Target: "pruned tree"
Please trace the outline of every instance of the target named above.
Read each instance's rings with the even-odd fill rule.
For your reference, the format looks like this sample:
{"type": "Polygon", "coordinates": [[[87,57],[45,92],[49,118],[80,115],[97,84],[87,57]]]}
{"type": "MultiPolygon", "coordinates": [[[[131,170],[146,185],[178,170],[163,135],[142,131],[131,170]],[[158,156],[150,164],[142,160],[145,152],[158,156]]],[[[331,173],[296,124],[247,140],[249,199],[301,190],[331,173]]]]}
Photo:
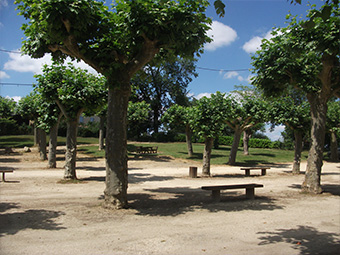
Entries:
{"type": "Polygon", "coordinates": [[[270,108],[268,108],[269,118],[274,125],[285,125],[289,128],[294,132],[294,159],[292,171],[293,174],[300,174],[300,168],[301,156],[303,145],[303,138],[310,128],[310,107],[307,101],[294,100],[294,98],[290,96],[286,96],[273,100],[270,104],[270,108]]]}
{"type": "Polygon", "coordinates": [[[66,150],[65,157],[65,164],[64,179],[76,179],[76,166],[77,138],[78,124],[80,115],[87,109],[91,109],[100,108],[106,100],[102,99],[106,97],[105,80],[88,73],[85,69],[75,68],[70,62],[67,66],[59,65],[55,64],[51,66],[44,65],[43,74],[35,76],[38,82],[37,89],[46,100],[56,103],[60,109],[66,120],[67,124],[66,150]]]}
{"type": "Polygon", "coordinates": [[[127,121],[128,134],[132,137],[138,138],[140,135],[140,131],[138,127],[144,123],[147,122],[149,115],[150,105],[148,104],[144,101],[140,102],[129,102],[128,108],[127,121]]]}
{"type": "Polygon", "coordinates": [[[195,133],[200,136],[204,138],[204,146],[203,159],[202,176],[210,176],[210,165],[211,153],[213,145],[214,138],[218,136],[221,132],[223,128],[223,124],[225,120],[224,114],[229,110],[224,97],[226,95],[216,91],[216,94],[211,94],[211,98],[204,97],[197,101],[195,105],[192,110],[192,116],[190,121],[190,125],[192,126],[195,133]]]}
{"type": "Polygon", "coordinates": [[[185,131],[188,154],[189,158],[193,156],[192,135],[192,128],[190,124],[191,120],[193,117],[193,107],[188,106],[188,107],[175,104],[170,107],[167,110],[163,115],[162,118],[162,122],[166,125],[172,129],[183,131],[185,131]]]}
{"type": "Polygon", "coordinates": [[[321,173],[323,162],[323,155],[325,135],[325,129],[327,109],[327,102],[334,96],[340,97],[340,66],[339,62],[340,42],[339,38],[340,26],[340,10],[336,0],[325,4],[319,10],[312,8],[309,12],[306,20],[299,20],[295,17],[291,18],[289,25],[285,28],[274,30],[272,39],[263,41],[260,49],[253,58],[254,73],[256,74],[253,80],[254,85],[264,90],[267,95],[279,95],[293,85],[296,90],[301,90],[305,92],[310,105],[312,126],[311,131],[311,139],[312,143],[309,152],[305,177],[302,187],[303,191],[314,193],[321,193],[321,173]]]}
{"type": "Polygon", "coordinates": [[[336,101],[332,101],[328,102],[327,120],[326,124],[327,132],[329,132],[331,137],[330,138],[330,160],[334,162],[338,162],[339,161],[338,142],[338,138],[340,135],[340,104],[339,100],[334,100],[336,101]]]}
{"type": "Polygon", "coordinates": [[[39,110],[42,109],[44,102],[40,94],[34,91],[28,95],[20,99],[18,103],[17,109],[17,113],[26,118],[30,120],[30,122],[33,126],[34,130],[34,145],[38,146],[38,150],[40,154],[40,160],[47,160],[46,141],[46,133],[44,129],[39,127],[38,119],[39,117],[39,110]]]}
{"type": "Polygon", "coordinates": [[[233,142],[230,153],[228,163],[230,165],[235,165],[237,153],[241,136],[243,132],[252,128],[256,125],[260,123],[266,122],[267,118],[267,105],[266,101],[260,98],[253,95],[245,95],[241,97],[237,97],[230,95],[225,98],[226,103],[228,106],[229,110],[224,113],[225,123],[234,131],[234,135],[233,142]]]}
{"type": "Polygon", "coordinates": [[[107,78],[109,90],[108,97],[107,129],[106,140],[106,187],[104,192],[105,198],[104,206],[117,209],[127,207],[127,145],[126,132],[128,103],[131,91],[131,79],[136,72],[153,59],[155,55],[159,53],[191,58],[196,52],[202,52],[203,44],[210,41],[206,34],[211,20],[203,13],[209,4],[207,0],[199,1],[156,1],[150,0],[114,1],[111,11],[101,2],[90,0],[68,1],[52,0],[48,1],[40,0],[17,0],[19,12],[30,21],[22,27],[27,38],[23,43],[22,51],[32,57],[37,58],[43,57],[47,53],[51,53],[54,59],[62,60],[69,56],[82,60],[107,78]]]}

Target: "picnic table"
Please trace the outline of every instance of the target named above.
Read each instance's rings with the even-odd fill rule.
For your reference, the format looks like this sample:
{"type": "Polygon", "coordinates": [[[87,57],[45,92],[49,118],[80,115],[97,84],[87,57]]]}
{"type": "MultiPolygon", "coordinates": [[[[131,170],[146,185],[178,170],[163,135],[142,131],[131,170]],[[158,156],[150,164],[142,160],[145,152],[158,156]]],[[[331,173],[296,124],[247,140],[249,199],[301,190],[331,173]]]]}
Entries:
{"type": "Polygon", "coordinates": [[[157,146],[151,147],[153,146],[137,146],[136,149],[136,153],[139,154],[152,154],[157,153],[158,149],[158,147],[157,146]]]}

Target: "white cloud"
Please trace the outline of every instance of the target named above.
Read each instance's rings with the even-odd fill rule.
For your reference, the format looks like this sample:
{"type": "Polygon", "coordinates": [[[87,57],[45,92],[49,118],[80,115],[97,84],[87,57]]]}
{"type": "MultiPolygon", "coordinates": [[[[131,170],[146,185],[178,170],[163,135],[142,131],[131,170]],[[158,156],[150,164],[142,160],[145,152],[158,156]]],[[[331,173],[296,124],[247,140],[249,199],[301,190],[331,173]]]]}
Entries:
{"type": "Polygon", "coordinates": [[[229,79],[239,76],[239,73],[235,71],[229,71],[231,72],[226,72],[223,77],[223,79],[229,79]]]}
{"type": "Polygon", "coordinates": [[[8,5],[8,1],[6,0],[0,0],[0,9],[3,7],[7,7],[8,5]]]}
{"type": "Polygon", "coordinates": [[[4,79],[9,78],[11,77],[5,72],[4,71],[0,71],[0,79],[4,79]]]}
{"type": "Polygon", "coordinates": [[[223,23],[217,21],[213,21],[211,27],[211,29],[206,34],[214,40],[212,42],[205,45],[205,50],[212,51],[216,50],[218,48],[229,45],[237,39],[237,34],[235,30],[228,26],[223,24],[223,23]]]}
{"type": "Polygon", "coordinates": [[[256,36],[252,38],[242,46],[243,50],[247,52],[248,53],[254,53],[260,48],[262,40],[265,39],[269,39],[273,37],[271,34],[272,31],[268,31],[263,37],[256,36]]]}
{"type": "MultiPolygon", "coordinates": [[[[23,55],[15,53],[9,53],[9,57],[10,59],[4,65],[4,69],[6,70],[10,70],[20,72],[31,72],[35,74],[41,74],[42,72],[43,65],[48,64],[46,65],[51,65],[52,63],[51,55],[50,54],[46,54],[43,58],[35,59],[32,58],[27,55],[23,55]]],[[[97,74],[97,72],[92,68],[82,61],[78,62],[77,61],[73,61],[74,66],[84,69],[88,70],[89,72],[93,74],[97,74]]],[[[69,58],[66,61],[71,62],[69,58]]]]}
{"type": "Polygon", "coordinates": [[[266,133],[265,133],[267,137],[273,141],[275,141],[280,140],[280,142],[283,138],[281,134],[281,132],[283,132],[285,128],[285,126],[283,125],[278,125],[280,126],[275,126],[274,130],[271,133],[270,130],[270,126],[266,126],[266,133]]]}
{"type": "Polygon", "coordinates": [[[210,98],[211,97],[211,93],[201,93],[196,96],[193,96],[197,99],[200,99],[204,97],[210,98]]]}
{"type": "Polygon", "coordinates": [[[12,97],[6,96],[6,98],[12,99],[16,102],[18,103],[21,98],[20,96],[14,96],[12,97]]]}

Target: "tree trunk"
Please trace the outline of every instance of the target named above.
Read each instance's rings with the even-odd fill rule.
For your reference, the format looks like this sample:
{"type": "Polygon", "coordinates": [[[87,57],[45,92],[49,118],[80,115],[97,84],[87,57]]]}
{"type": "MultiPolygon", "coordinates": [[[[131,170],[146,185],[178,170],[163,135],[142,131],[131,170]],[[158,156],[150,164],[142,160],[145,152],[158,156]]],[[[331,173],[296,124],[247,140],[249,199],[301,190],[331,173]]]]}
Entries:
{"type": "Polygon", "coordinates": [[[205,139],[205,143],[203,156],[203,160],[202,175],[205,176],[210,176],[210,164],[211,154],[213,143],[213,138],[209,137],[206,137],[205,139]]]}
{"type": "Polygon", "coordinates": [[[131,92],[129,80],[121,84],[120,88],[109,88],[108,101],[107,123],[106,142],[106,187],[104,191],[105,199],[104,206],[108,208],[119,209],[128,207],[127,196],[128,179],[127,150],[127,113],[129,97],[131,92]]]}
{"type": "Polygon", "coordinates": [[[307,97],[310,104],[311,112],[311,119],[312,123],[311,134],[311,146],[308,157],[306,170],[305,179],[302,185],[302,190],[308,192],[318,194],[322,192],[321,185],[321,171],[323,163],[323,157],[325,134],[325,128],[327,109],[327,99],[326,99],[319,95],[308,94],[307,97]]]}
{"type": "Polygon", "coordinates": [[[104,136],[105,138],[104,131],[104,126],[105,120],[103,116],[100,116],[99,131],[99,150],[103,150],[104,148],[104,136]]]}
{"type": "Polygon", "coordinates": [[[50,130],[49,148],[48,159],[48,168],[56,168],[56,157],[57,141],[58,127],[59,123],[58,121],[50,130]]]}
{"type": "Polygon", "coordinates": [[[233,142],[229,157],[228,165],[235,165],[237,152],[238,151],[239,143],[242,132],[242,130],[238,127],[237,126],[235,130],[233,142]]]}
{"type": "Polygon", "coordinates": [[[39,129],[36,127],[34,123],[33,124],[34,138],[34,146],[39,146],[39,129]]]}
{"type": "Polygon", "coordinates": [[[78,123],[78,119],[80,118],[77,118],[73,120],[67,120],[67,132],[66,143],[65,164],[64,179],[77,179],[76,174],[76,164],[77,144],[77,139],[78,123]]]}
{"type": "Polygon", "coordinates": [[[334,162],[338,162],[339,161],[339,157],[337,148],[338,148],[336,133],[334,132],[329,133],[331,134],[330,149],[331,149],[330,154],[331,152],[330,156],[330,160],[334,162]]]}
{"type": "Polygon", "coordinates": [[[245,155],[249,155],[249,146],[250,132],[249,130],[245,130],[243,133],[243,154],[245,155]]]}
{"type": "Polygon", "coordinates": [[[49,144],[48,163],[48,168],[56,168],[56,163],[57,157],[56,152],[57,154],[57,143],[58,129],[60,121],[63,115],[61,112],[58,117],[58,119],[54,126],[50,129],[50,137],[49,144]]]}
{"type": "Polygon", "coordinates": [[[189,125],[187,123],[186,128],[186,140],[188,152],[188,156],[191,157],[193,156],[193,148],[191,138],[192,140],[192,131],[189,125]]]}
{"type": "Polygon", "coordinates": [[[295,174],[300,174],[300,168],[301,156],[303,139],[303,133],[298,130],[294,130],[294,135],[295,139],[294,144],[294,159],[292,173],[295,174]]]}
{"type": "Polygon", "coordinates": [[[47,153],[46,146],[47,148],[46,137],[46,133],[43,129],[39,129],[39,143],[38,143],[40,155],[40,160],[43,160],[41,161],[47,160],[47,153]]]}

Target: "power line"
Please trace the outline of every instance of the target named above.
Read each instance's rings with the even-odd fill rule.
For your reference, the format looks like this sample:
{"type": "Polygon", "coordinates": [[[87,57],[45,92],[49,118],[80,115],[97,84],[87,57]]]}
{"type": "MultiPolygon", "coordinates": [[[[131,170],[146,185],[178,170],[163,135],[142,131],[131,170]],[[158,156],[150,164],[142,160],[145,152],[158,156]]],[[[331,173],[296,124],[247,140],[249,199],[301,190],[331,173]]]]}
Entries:
{"type": "Polygon", "coordinates": [[[33,86],[33,84],[23,83],[2,83],[1,81],[0,85],[13,86],[33,86]]]}
{"type": "Polygon", "coordinates": [[[23,53],[19,51],[14,51],[8,50],[0,49],[0,52],[12,53],[21,54],[23,53]]]}

